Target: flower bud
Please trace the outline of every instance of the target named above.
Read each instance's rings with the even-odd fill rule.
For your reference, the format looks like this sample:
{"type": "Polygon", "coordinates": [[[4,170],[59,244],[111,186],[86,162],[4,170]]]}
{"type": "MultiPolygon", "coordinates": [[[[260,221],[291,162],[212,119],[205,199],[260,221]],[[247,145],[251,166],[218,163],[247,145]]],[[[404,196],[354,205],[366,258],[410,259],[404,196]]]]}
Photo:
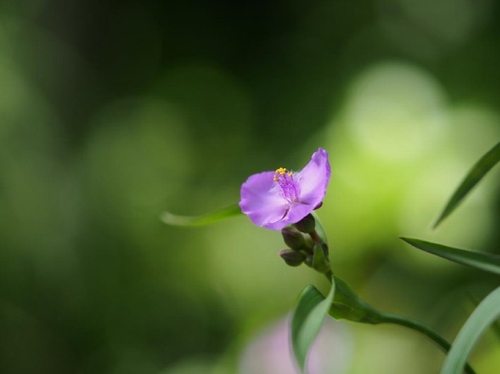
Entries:
{"type": "Polygon", "coordinates": [[[290,266],[294,266],[295,267],[301,265],[305,258],[304,253],[303,255],[300,251],[288,249],[285,249],[281,251],[280,250],[279,254],[282,259],[290,266]]]}
{"type": "Polygon", "coordinates": [[[315,221],[314,217],[310,214],[306,215],[303,219],[293,225],[298,229],[298,230],[304,233],[310,233],[314,231],[315,227],[315,221]]]}
{"type": "Polygon", "coordinates": [[[306,239],[304,235],[300,232],[293,228],[285,228],[281,230],[281,232],[282,236],[285,243],[290,249],[294,250],[298,250],[305,249],[307,246],[306,239]]]}

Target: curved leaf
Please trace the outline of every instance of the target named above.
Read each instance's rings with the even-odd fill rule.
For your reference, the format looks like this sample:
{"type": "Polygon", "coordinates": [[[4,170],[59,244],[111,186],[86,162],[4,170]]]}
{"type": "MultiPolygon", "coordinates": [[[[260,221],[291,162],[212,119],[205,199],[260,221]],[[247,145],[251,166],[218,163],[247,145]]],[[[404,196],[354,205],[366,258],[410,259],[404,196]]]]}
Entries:
{"type": "MultiPolygon", "coordinates": [[[[433,341],[446,353],[450,350],[451,344],[439,333],[433,329],[426,326],[416,321],[396,315],[387,313],[383,313],[379,311],[359,298],[349,285],[340,278],[333,276],[336,286],[335,301],[333,302],[329,312],[332,317],[338,319],[345,319],[351,321],[377,325],[384,323],[395,324],[409,328],[424,335],[433,341]]],[[[475,374],[475,370],[467,363],[464,370],[468,374],[475,374]]]]}
{"type": "Polygon", "coordinates": [[[351,288],[346,282],[337,276],[333,276],[336,286],[336,291],[334,301],[331,306],[329,313],[334,319],[345,319],[354,322],[358,322],[372,324],[376,324],[384,322],[382,317],[382,313],[369,304],[363,301],[351,288]]]}
{"type": "Polygon", "coordinates": [[[472,168],[452,196],[433,226],[435,228],[448,216],[451,214],[462,200],[479,181],[500,161],[500,142],[484,155],[481,158],[472,168]]]}
{"type": "Polygon", "coordinates": [[[460,374],[469,355],[476,343],[491,324],[500,317],[500,287],[492,292],[481,302],[468,319],[458,334],[445,361],[440,374],[460,374]]]}
{"type": "Polygon", "coordinates": [[[326,299],[317,288],[311,285],[305,288],[300,297],[298,305],[294,312],[291,322],[291,337],[293,350],[300,369],[304,372],[307,354],[319,331],[327,314],[334,297],[335,289],[335,284],[332,279],[332,285],[326,299]]]}
{"type": "Polygon", "coordinates": [[[207,215],[199,216],[181,216],[173,214],[169,212],[165,212],[161,214],[160,219],[165,223],[169,225],[182,226],[201,226],[211,224],[221,220],[242,214],[240,207],[237,205],[233,205],[228,207],[207,215]]]}
{"type": "Polygon", "coordinates": [[[402,237],[401,239],[413,246],[424,251],[458,263],[476,268],[485,271],[491,272],[496,274],[500,274],[500,256],[489,253],[479,252],[475,252],[459,249],[438,244],[417,239],[407,238],[402,237]]]}
{"type": "MultiPolygon", "coordinates": [[[[497,319],[491,326],[493,332],[497,339],[500,339],[500,320],[497,319]]],[[[468,295],[471,302],[473,303],[475,309],[480,303],[480,300],[479,300],[469,292],[468,291],[468,295]]]]}

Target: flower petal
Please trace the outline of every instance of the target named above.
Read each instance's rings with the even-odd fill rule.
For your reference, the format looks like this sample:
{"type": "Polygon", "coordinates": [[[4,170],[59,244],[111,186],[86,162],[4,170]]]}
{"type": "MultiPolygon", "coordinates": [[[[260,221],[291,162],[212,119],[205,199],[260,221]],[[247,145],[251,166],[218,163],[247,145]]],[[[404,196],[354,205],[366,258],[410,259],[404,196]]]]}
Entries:
{"type": "Polygon", "coordinates": [[[300,202],[308,205],[312,205],[311,211],[322,201],[326,193],[326,188],[327,188],[331,173],[330,165],[328,159],[328,152],[320,147],[312,156],[310,161],[301,171],[297,173],[297,180],[300,186],[301,193],[300,196],[300,202]]]}
{"type": "Polygon", "coordinates": [[[250,219],[255,225],[277,230],[282,228],[289,223],[280,223],[287,211],[287,203],[282,197],[279,190],[274,182],[274,172],[270,171],[251,175],[242,186],[240,191],[241,195],[241,199],[239,204],[244,214],[248,215],[250,219]]]}
{"type": "Polygon", "coordinates": [[[275,181],[276,173],[271,171],[261,173],[250,176],[241,188],[241,199],[239,204],[244,214],[248,215],[254,224],[274,230],[280,230],[288,225],[296,223],[306,216],[321,203],[325,195],[331,172],[327,150],[320,148],[312,156],[310,162],[299,172],[293,175],[293,186],[284,185],[275,181]],[[288,187],[292,188],[299,195],[297,200],[294,194],[293,198],[287,195],[288,187]]]}
{"type": "Polygon", "coordinates": [[[303,219],[306,216],[313,211],[316,205],[300,203],[296,203],[298,204],[294,204],[290,207],[289,211],[284,219],[287,223],[287,224],[291,224],[296,223],[303,219]]]}

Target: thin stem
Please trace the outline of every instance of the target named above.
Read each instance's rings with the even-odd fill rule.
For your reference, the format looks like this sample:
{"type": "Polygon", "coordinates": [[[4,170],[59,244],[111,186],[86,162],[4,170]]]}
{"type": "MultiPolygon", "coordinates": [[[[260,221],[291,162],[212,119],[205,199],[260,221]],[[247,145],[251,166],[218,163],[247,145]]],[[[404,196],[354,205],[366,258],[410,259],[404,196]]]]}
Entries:
{"type": "Polygon", "coordinates": [[[319,243],[319,244],[323,243],[322,239],[321,239],[316,231],[317,230],[313,230],[313,231],[309,233],[310,237],[313,239],[314,243],[319,243]]]}
{"type": "MultiPolygon", "coordinates": [[[[371,316],[374,318],[369,318],[365,320],[365,323],[379,324],[386,323],[390,323],[406,327],[421,333],[433,341],[446,353],[448,353],[451,347],[450,343],[436,331],[417,322],[416,321],[392,314],[379,312],[368,304],[364,303],[356,294],[352,292],[346,283],[332,275],[334,274],[330,271],[324,274],[331,283],[331,278],[335,278],[335,282],[337,286],[335,297],[343,297],[339,302],[350,305],[354,309],[363,309],[367,316],[371,316]]],[[[475,370],[467,363],[464,370],[467,374],[475,374],[475,370]]],[[[347,315],[345,318],[350,319],[347,315]]]]}
{"type": "MultiPolygon", "coordinates": [[[[383,313],[382,315],[383,319],[382,323],[390,323],[395,324],[406,327],[419,332],[431,339],[438,345],[442,348],[445,353],[448,353],[452,345],[438,333],[434,330],[418,323],[418,322],[408,319],[392,314],[387,314],[383,313]]],[[[464,369],[465,372],[469,374],[475,374],[475,372],[471,366],[467,363],[464,369]]]]}
{"type": "Polygon", "coordinates": [[[421,325],[415,321],[396,315],[383,313],[384,321],[383,323],[390,323],[399,325],[404,326],[417,331],[429,337],[439,345],[443,350],[448,351],[451,347],[450,343],[434,330],[425,326],[421,325]]]}

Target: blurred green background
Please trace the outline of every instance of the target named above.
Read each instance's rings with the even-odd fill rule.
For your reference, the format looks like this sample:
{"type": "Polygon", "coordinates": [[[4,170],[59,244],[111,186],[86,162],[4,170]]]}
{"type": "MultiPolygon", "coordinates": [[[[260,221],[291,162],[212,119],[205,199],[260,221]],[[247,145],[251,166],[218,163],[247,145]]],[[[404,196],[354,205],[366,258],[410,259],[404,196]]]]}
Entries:
{"type": "MultiPolygon", "coordinates": [[[[378,309],[410,316],[438,328],[451,341],[473,307],[465,292],[481,296],[499,280],[422,253],[402,243],[397,236],[410,236],[477,250],[497,251],[499,219],[499,177],[494,172],[437,231],[429,227],[469,167],[500,139],[500,40],[499,5],[492,0],[254,1],[166,1],[22,0],[0,2],[0,373],[293,374],[286,342],[286,317],[301,290],[310,282],[325,288],[323,280],[306,267],[288,268],[276,254],[284,247],[279,233],[254,227],[245,216],[198,229],[169,228],[158,219],[163,210],[190,215],[203,214],[238,202],[240,185],[250,174],[283,166],[299,170],[320,145],[329,151],[333,177],[320,216],[329,235],[334,270],[378,309]]],[[[311,373],[436,373],[444,357],[432,344],[411,331],[389,326],[365,326],[327,321],[321,347],[315,347],[311,360],[322,361],[311,373]]],[[[480,373],[497,373],[500,366],[500,343],[488,334],[476,350],[471,362],[480,373]]]]}

